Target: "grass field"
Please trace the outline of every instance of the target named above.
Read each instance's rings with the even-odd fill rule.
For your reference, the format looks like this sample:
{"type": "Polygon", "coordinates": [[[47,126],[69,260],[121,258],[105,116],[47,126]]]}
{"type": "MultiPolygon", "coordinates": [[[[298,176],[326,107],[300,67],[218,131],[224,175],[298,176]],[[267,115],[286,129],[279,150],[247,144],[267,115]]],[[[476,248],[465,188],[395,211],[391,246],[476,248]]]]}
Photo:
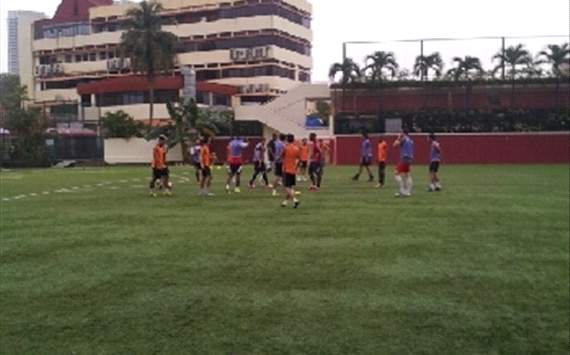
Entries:
{"type": "Polygon", "coordinates": [[[106,168],[8,171],[0,173],[1,191],[0,353],[5,354],[465,354],[568,354],[569,344],[569,166],[448,166],[443,168],[444,192],[433,194],[425,192],[426,167],[415,167],[416,195],[410,199],[395,199],[392,178],[388,188],[379,192],[364,182],[354,183],[349,179],[355,168],[329,168],[321,194],[303,193],[301,209],[280,209],[280,200],[261,190],[228,196],[222,193],[223,171],[214,170],[214,199],[199,198],[188,168],[174,168],[175,197],[152,199],[146,195],[147,168],[106,168]]]}

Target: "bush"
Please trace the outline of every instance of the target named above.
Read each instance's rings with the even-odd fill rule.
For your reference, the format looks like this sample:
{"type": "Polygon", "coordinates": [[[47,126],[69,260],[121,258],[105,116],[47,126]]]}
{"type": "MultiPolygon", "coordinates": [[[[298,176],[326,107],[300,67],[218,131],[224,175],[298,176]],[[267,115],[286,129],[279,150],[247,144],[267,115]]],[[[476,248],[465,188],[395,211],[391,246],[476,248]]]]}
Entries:
{"type": "Polygon", "coordinates": [[[459,111],[437,110],[429,110],[411,113],[385,112],[373,117],[353,117],[338,114],[335,119],[335,134],[355,134],[364,130],[373,133],[384,133],[384,120],[397,118],[401,119],[403,124],[413,132],[485,133],[500,132],[530,132],[553,131],[570,131],[569,123],[570,113],[568,109],[559,110],[545,109],[524,110],[503,110],[489,111],[471,110],[459,111]]]}
{"type": "Polygon", "coordinates": [[[143,132],[146,126],[141,122],[134,120],[130,115],[120,109],[119,111],[113,112],[107,112],[101,119],[102,126],[104,130],[104,136],[107,138],[124,138],[126,139],[134,137],[143,137],[143,132]]]}

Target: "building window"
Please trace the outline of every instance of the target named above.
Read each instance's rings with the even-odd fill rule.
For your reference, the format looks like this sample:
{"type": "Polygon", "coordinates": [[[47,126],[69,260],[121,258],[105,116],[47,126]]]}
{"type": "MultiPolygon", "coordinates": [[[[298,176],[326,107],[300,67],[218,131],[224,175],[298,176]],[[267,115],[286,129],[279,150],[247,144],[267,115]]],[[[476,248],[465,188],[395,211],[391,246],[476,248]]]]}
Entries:
{"type": "Polygon", "coordinates": [[[213,105],[216,106],[223,106],[227,107],[230,106],[230,102],[231,102],[230,98],[228,95],[218,94],[214,94],[213,97],[213,105]]]}
{"type": "MultiPolygon", "coordinates": [[[[101,94],[97,96],[97,106],[105,107],[106,106],[117,106],[128,105],[145,104],[149,103],[149,92],[137,91],[130,91],[132,92],[110,93],[101,94]]],[[[154,102],[157,104],[163,104],[178,100],[179,93],[178,90],[157,90],[155,93],[155,98],[154,102]]]]}

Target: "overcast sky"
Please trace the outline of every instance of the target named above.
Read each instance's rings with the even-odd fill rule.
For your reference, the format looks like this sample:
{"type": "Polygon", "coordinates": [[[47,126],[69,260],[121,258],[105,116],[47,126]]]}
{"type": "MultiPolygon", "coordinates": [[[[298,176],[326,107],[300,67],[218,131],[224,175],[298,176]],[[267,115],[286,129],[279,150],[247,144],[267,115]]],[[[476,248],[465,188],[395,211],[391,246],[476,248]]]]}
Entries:
{"type": "MultiPolygon", "coordinates": [[[[313,53],[314,61],[313,81],[326,81],[328,69],[331,63],[342,60],[342,41],[384,41],[404,39],[452,37],[562,35],[569,36],[570,20],[570,0],[545,0],[541,1],[521,0],[480,0],[472,2],[453,0],[401,0],[397,1],[363,0],[312,0],[314,7],[313,29],[314,33],[313,53]]],[[[491,64],[487,60],[499,49],[500,43],[494,40],[480,40],[478,41],[434,42],[425,44],[426,53],[440,51],[448,67],[452,56],[474,55],[481,58],[487,66],[491,64]]],[[[0,73],[7,70],[6,18],[8,10],[32,10],[44,12],[49,16],[53,15],[61,0],[0,0],[0,34],[1,40],[0,73]]],[[[402,67],[411,67],[419,49],[418,44],[388,43],[365,45],[353,45],[348,48],[348,55],[361,63],[364,56],[376,50],[385,50],[394,51],[402,67]]],[[[547,39],[514,39],[509,43],[524,42],[533,53],[539,51],[548,43],[559,43],[568,42],[568,38],[551,38],[547,39]]]]}

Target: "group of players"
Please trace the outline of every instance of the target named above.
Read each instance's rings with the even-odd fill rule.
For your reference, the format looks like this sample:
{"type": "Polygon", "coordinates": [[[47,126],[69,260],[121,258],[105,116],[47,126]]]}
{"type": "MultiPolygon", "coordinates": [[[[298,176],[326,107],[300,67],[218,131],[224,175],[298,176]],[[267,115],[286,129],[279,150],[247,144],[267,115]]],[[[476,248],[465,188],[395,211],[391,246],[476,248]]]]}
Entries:
{"type": "MultiPolygon", "coordinates": [[[[268,143],[263,137],[255,146],[252,159],[254,172],[248,184],[249,188],[255,188],[258,177],[271,192],[274,197],[278,195],[277,188],[282,185],[286,193],[282,206],[287,207],[291,201],[294,208],[298,208],[300,192],[295,191],[296,181],[306,181],[310,178],[311,182],[310,191],[320,191],[327,156],[330,151],[330,147],[317,137],[314,132],[307,138],[297,142],[292,134],[274,134],[268,143]],[[270,183],[268,175],[271,171],[275,174],[274,180],[270,183]],[[269,164],[265,163],[267,155],[269,164]]],[[[398,188],[397,197],[411,197],[413,182],[411,174],[411,165],[414,158],[414,142],[405,129],[395,140],[393,147],[399,149],[399,162],[396,167],[395,178],[398,188]]],[[[210,191],[212,179],[212,167],[216,159],[210,148],[211,138],[202,138],[189,148],[189,153],[194,166],[196,179],[199,184],[201,196],[214,196],[210,191]]],[[[227,178],[225,188],[227,193],[240,193],[244,151],[250,145],[247,140],[233,137],[227,145],[227,178]]],[[[165,136],[161,136],[153,151],[153,160],[152,164],[153,174],[150,185],[151,195],[155,197],[158,189],[163,189],[167,195],[171,195],[172,185],[169,180],[169,173],[166,161],[167,148],[165,136]]],[[[442,189],[438,174],[441,158],[441,147],[435,135],[430,134],[430,183],[427,191],[434,192],[442,189]]],[[[375,181],[371,168],[373,159],[372,144],[367,133],[363,133],[359,171],[351,178],[356,182],[366,169],[370,182],[375,181]]],[[[388,143],[381,137],[377,147],[378,169],[378,188],[384,188],[386,180],[386,167],[388,155],[388,143]]]]}

